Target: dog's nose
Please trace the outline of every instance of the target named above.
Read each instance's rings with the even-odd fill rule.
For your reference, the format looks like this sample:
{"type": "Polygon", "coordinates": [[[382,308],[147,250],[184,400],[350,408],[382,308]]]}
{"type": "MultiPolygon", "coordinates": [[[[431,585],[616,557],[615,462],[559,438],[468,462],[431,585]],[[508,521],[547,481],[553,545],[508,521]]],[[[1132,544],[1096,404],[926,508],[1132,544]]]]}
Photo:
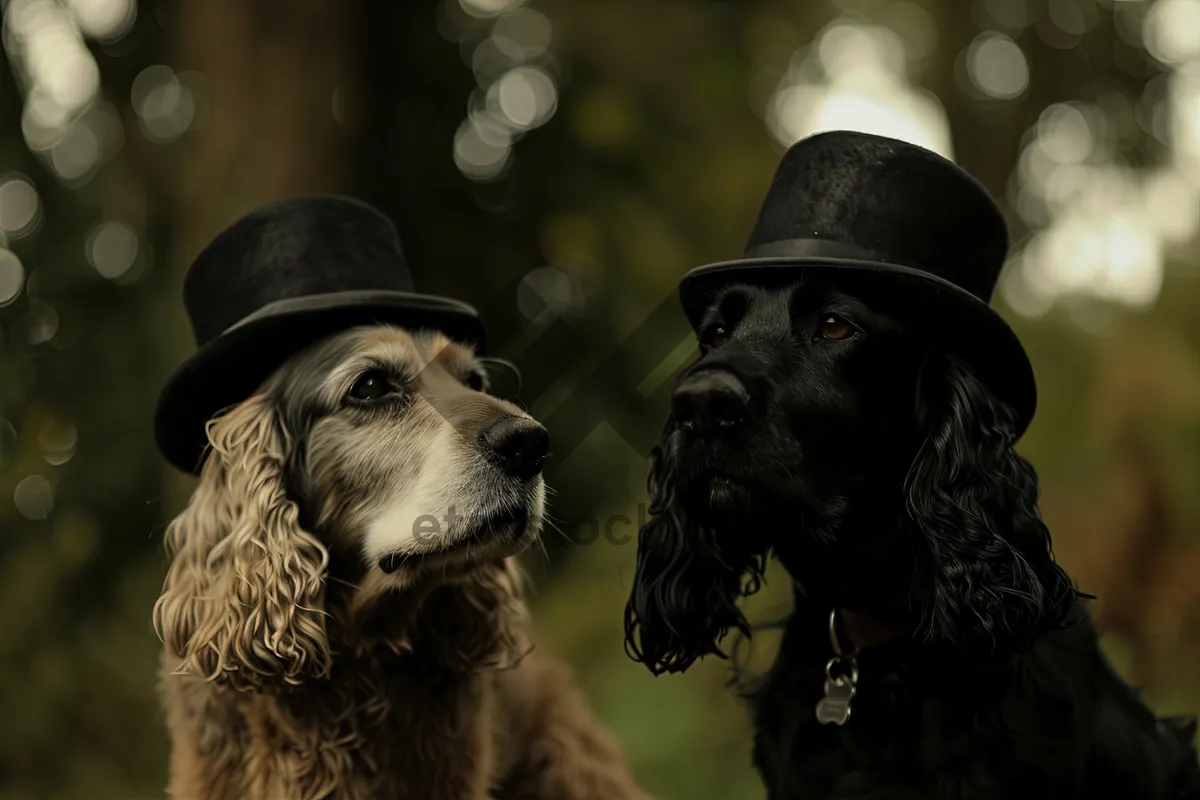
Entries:
{"type": "Polygon", "coordinates": [[[547,429],[532,419],[508,415],[484,430],[481,437],[484,445],[493,455],[503,470],[508,474],[522,480],[529,480],[541,471],[548,453],[550,439],[547,429]]]}
{"type": "Polygon", "coordinates": [[[745,387],[734,375],[724,371],[703,372],[688,379],[676,389],[672,399],[672,411],[677,422],[683,425],[702,429],[734,425],[742,421],[748,413],[750,397],[745,387]]]}

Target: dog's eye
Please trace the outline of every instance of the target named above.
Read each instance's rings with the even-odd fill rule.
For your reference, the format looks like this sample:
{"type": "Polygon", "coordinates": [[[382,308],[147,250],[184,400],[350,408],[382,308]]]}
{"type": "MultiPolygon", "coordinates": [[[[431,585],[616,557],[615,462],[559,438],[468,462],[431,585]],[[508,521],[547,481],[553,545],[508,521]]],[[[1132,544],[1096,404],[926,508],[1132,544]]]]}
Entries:
{"type": "Polygon", "coordinates": [[[727,329],[721,325],[711,325],[702,331],[700,337],[700,345],[706,350],[710,350],[720,348],[726,343],[728,335],[727,329]]]}
{"type": "Polygon", "coordinates": [[[393,392],[394,389],[385,373],[378,371],[369,371],[364,373],[357,379],[348,392],[348,397],[356,401],[367,402],[379,399],[393,392]]]}
{"type": "Polygon", "coordinates": [[[823,320],[819,328],[819,335],[825,339],[835,341],[842,341],[854,338],[859,332],[857,328],[843,318],[834,314],[829,314],[823,320]]]}
{"type": "Polygon", "coordinates": [[[464,383],[469,389],[479,392],[483,392],[486,387],[485,379],[483,373],[476,371],[472,371],[465,376],[464,383]]]}

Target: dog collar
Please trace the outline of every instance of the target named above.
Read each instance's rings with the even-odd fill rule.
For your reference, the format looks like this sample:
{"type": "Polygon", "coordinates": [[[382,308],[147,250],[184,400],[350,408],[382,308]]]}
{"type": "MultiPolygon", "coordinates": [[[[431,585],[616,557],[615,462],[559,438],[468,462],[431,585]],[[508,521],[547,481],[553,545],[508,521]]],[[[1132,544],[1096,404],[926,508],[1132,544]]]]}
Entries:
{"type": "Polygon", "coordinates": [[[857,646],[847,650],[843,646],[837,630],[837,608],[830,611],[829,624],[829,637],[835,655],[826,663],[825,672],[824,695],[816,704],[816,718],[821,723],[842,726],[849,720],[851,712],[851,702],[856,694],[859,677],[858,659],[859,650],[857,646]]]}

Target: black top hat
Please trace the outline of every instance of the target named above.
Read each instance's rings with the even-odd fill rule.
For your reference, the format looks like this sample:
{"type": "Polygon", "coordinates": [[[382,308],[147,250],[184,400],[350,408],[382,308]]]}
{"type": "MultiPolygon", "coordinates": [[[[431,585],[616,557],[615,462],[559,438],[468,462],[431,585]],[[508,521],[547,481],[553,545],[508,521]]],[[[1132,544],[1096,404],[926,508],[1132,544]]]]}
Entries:
{"type": "Polygon", "coordinates": [[[1015,333],[989,303],[1007,252],[1007,230],[1001,213],[984,188],[961,168],[932,152],[909,143],[860,132],[834,131],[811,135],[790,147],[776,172],[743,258],[694,268],[681,280],[680,295],[693,328],[698,325],[706,305],[723,286],[736,282],[773,283],[795,279],[802,270],[837,270],[839,278],[881,288],[910,319],[936,322],[953,350],[969,361],[985,384],[1016,411],[1019,436],[1027,428],[1036,408],[1036,387],[1032,367],[1015,333]]]}
{"type": "Polygon", "coordinates": [[[250,396],[275,368],[304,347],[336,331],[363,324],[390,323],[412,329],[431,328],[483,351],[485,332],[475,309],[457,300],[416,293],[395,228],[381,212],[358,200],[335,196],[291,197],[256,209],[219,234],[191,265],[184,282],[184,301],[199,348],[168,380],[158,399],[154,435],[164,458],[185,472],[198,473],[207,444],[205,425],[215,413],[250,396]]]}

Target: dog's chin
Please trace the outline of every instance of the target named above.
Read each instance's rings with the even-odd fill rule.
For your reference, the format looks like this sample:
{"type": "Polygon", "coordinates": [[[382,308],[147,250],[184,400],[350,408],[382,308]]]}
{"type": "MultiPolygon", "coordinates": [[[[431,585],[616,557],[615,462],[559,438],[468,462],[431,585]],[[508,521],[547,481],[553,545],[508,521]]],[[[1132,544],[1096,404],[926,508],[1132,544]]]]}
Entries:
{"type": "Polygon", "coordinates": [[[384,554],[377,561],[380,572],[406,583],[426,575],[435,574],[442,579],[448,580],[470,573],[476,566],[520,553],[536,540],[541,524],[542,513],[537,502],[510,507],[502,507],[478,514],[457,523],[434,541],[417,543],[416,547],[411,546],[384,554]]]}
{"type": "Polygon", "coordinates": [[[722,527],[747,521],[755,515],[755,492],[751,484],[736,477],[720,474],[709,474],[696,477],[681,483],[679,489],[682,502],[689,515],[701,524],[722,527]]]}
{"type": "Polygon", "coordinates": [[[734,528],[744,531],[748,526],[771,530],[781,529],[794,530],[800,527],[819,527],[843,511],[841,498],[835,497],[818,497],[804,480],[794,474],[776,474],[728,469],[720,471],[708,470],[702,472],[676,473],[676,491],[688,517],[702,525],[719,529],[734,528]]]}

